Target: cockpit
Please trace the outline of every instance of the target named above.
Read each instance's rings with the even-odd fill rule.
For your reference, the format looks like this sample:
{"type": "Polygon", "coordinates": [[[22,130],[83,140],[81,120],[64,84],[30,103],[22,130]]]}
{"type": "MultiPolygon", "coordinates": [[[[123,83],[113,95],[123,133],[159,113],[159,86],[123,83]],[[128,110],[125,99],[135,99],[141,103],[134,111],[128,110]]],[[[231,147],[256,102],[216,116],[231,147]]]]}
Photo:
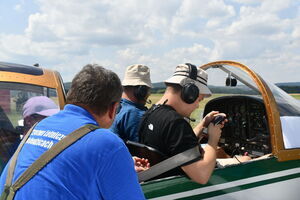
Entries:
{"type": "Polygon", "coordinates": [[[219,146],[224,149],[225,152],[232,157],[235,155],[248,155],[254,158],[270,153],[271,153],[271,149],[270,136],[268,125],[266,111],[262,99],[254,96],[238,95],[234,96],[228,96],[220,97],[213,99],[206,104],[205,109],[203,114],[204,116],[211,111],[216,110],[226,114],[228,121],[222,130],[222,134],[219,142],[219,146]]]}
{"type": "MultiPolygon", "coordinates": [[[[220,61],[201,66],[202,69],[205,69],[211,78],[210,80],[216,79],[223,82],[223,87],[219,87],[217,91],[221,91],[228,94],[223,94],[207,102],[203,112],[203,116],[213,110],[219,111],[226,114],[228,121],[223,128],[221,137],[218,145],[223,148],[227,154],[231,156],[240,155],[248,155],[253,158],[257,158],[267,154],[278,156],[279,160],[291,159],[285,156],[290,155],[293,157],[297,157],[296,153],[283,154],[283,151],[289,151],[300,147],[300,138],[297,133],[299,129],[300,115],[300,102],[285,92],[274,84],[263,79],[256,73],[240,63],[229,61],[220,61]]],[[[209,85],[214,85],[213,80],[209,85]]]]}

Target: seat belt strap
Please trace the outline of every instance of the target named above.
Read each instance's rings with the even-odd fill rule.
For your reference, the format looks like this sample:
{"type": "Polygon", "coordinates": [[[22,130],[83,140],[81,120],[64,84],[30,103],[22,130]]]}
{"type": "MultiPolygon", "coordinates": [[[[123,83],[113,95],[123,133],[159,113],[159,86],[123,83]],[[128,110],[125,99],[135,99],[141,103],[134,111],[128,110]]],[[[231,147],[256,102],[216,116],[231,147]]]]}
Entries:
{"type": "Polygon", "coordinates": [[[86,124],[88,125],[83,126],[69,134],[40,156],[21,176],[17,179],[13,185],[8,185],[5,187],[9,187],[9,191],[13,193],[13,195],[18,190],[25,184],[38,172],[54,158],[64,150],[88,133],[94,130],[99,128],[98,126],[90,124],[86,124]]]}
{"type": "Polygon", "coordinates": [[[139,182],[143,182],[157,176],[166,172],[170,170],[180,166],[188,162],[200,157],[201,155],[199,151],[199,146],[196,146],[183,152],[175,155],[149,168],[149,169],[138,173],[139,182]]]}

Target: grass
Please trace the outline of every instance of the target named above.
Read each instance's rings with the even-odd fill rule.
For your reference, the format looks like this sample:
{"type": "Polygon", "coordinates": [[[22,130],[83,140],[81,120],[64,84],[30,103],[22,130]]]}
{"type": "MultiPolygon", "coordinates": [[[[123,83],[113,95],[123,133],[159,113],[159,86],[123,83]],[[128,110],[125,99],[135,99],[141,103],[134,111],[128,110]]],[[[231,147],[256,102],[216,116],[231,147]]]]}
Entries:
{"type": "Polygon", "coordinates": [[[291,96],[299,100],[300,100],[300,94],[290,94],[291,96]]]}

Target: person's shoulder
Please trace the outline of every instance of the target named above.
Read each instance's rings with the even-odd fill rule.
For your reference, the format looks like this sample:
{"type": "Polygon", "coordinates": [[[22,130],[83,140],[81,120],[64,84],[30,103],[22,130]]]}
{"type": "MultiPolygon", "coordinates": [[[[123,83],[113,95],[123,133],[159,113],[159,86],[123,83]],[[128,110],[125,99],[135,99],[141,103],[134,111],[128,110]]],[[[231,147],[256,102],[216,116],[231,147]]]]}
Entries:
{"type": "Polygon", "coordinates": [[[110,140],[110,139],[114,140],[116,140],[114,139],[119,137],[117,136],[109,129],[101,128],[99,128],[93,131],[93,137],[110,140]]]}
{"type": "Polygon", "coordinates": [[[116,117],[126,115],[128,113],[132,112],[136,109],[134,105],[130,104],[126,101],[121,101],[120,106],[120,110],[118,112],[116,117]]]}
{"type": "Polygon", "coordinates": [[[99,129],[95,131],[90,139],[89,145],[91,145],[91,150],[92,148],[94,152],[98,152],[102,156],[104,151],[105,152],[110,155],[114,155],[123,152],[123,153],[128,151],[128,150],[122,139],[116,134],[111,131],[112,130],[106,129],[99,129]]]}
{"type": "Polygon", "coordinates": [[[169,119],[170,121],[177,120],[183,120],[183,117],[178,113],[177,113],[175,109],[174,109],[170,106],[166,105],[162,105],[158,110],[157,115],[158,115],[165,118],[169,119]]]}
{"type": "Polygon", "coordinates": [[[118,120],[120,118],[125,118],[123,117],[129,118],[133,118],[138,117],[136,118],[141,118],[141,117],[145,112],[148,109],[142,109],[136,106],[132,105],[128,106],[123,108],[124,107],[122,107],[116,118],[118,120]]]}
{"type": "Polygon", "coordinates": [[[184,120],[182,116],[177,113],[172,107],[165,105],[163,105],[158,108],[157,107],[154,111],[150,109],[144,116],[146,117],[148,121],[152,123],[159,124],[162,126],[166,127],[179,121],[184,120]]]}
{"type": "Polygon", "coordinates": [[[123,141],[114,133],[109,129],[106,129],[100,128],[95,130],[88,136],[90,137],[92,142],[96,143],[98,145],[109,145],[118,146],[123,144],[123,141]]]}

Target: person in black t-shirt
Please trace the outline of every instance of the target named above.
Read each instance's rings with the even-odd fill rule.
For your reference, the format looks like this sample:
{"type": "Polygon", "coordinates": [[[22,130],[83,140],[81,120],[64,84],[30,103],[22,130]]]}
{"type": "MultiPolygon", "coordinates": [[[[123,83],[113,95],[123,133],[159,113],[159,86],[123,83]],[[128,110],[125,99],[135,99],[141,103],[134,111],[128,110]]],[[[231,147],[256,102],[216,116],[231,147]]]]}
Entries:
{"type": "Polygon", "coordinates": [[[145,113],[142,119],[139,131],[140,142],[144,144],[155,148],[160,151],[168,157],[175,155],[198,145],[198,138],[202,136],[202,132],[204,128],[208,128],[208,142],[204,149],[203,159],[199,158],[180,167],[190,178],[199,183],[204,184],[209,180],[216,163],[216,154],[217,146],[221,133],[221,129],[224,125],[224,122],[217,125],[210,123],[217,115],[226,115],[217,111],[213,111],[205,116],[201,122],[193,129],[187,120],[193,111],[198,108],[199,102],[205,98],[210,96],[211,92],[207,86],[207,73],[201,69],[191,64],[187,63],[185,64],[177,65],[175,72],[172,77],[165,81],[167,88],[162,98],[150,109],[145,113]]]}

